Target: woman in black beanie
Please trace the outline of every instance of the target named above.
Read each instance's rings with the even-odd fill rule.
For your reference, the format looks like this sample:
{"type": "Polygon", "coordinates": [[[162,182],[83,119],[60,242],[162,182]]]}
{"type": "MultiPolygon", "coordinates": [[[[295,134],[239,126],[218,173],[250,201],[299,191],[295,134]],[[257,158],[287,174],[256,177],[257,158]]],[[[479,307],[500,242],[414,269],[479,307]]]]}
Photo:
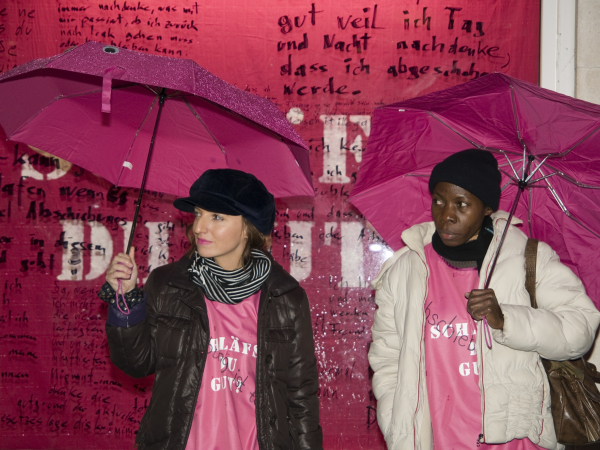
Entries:
{"type": "Polygon", "coordinates": [[[110,302],[106,328],[112,362],[131,377],[155,376],[150,404],[141,422],[136,441],[138,448],[194,450],[322,449],[322,431],[319,425],[318,378],[309,305],[304,289],[264,250],[274,224],[275,210],[274,198],[254,175],[231,169],[207,170],[191,187],[189,197],[176,200],[174,204],[178,209],[195,214],[195,221],[188,234],[192,247],[182,260],[154,269],[142,291],[136,284],[138,272],[132,247],[129,256],[121,252],[111,263],[100,297],[110,302]],[[115,296],[121,285],[124,296],[115,296]]]}
{"type": "Polygon", "coordinates": [[[378,402],[378,421],[390,450],[413,449],[504,450],[558,449],[550,407],[549,385],[539,357],[562,360],[580,357],[591,347],[600,318],[600,314],[587,296],[580,280],[563,264],[547,244],[540,242],[537,257],[537,309],[533,309],[525,285],[525,249],[527,238],[515,225],[509,227],[489,288],[483,289],[494,256],[508,217],[506,212],[498,211],[501,177],[496,159],[487,151],[469,149],[452,155],[433,168],[429,182],[433,222],[418,224],[403,232],[402,238],[406,246],[388,260],[375,280],[377,310],[372,330],[373,340],[369,352],[369,362],[374,371],[373,390],[378,402]]]}

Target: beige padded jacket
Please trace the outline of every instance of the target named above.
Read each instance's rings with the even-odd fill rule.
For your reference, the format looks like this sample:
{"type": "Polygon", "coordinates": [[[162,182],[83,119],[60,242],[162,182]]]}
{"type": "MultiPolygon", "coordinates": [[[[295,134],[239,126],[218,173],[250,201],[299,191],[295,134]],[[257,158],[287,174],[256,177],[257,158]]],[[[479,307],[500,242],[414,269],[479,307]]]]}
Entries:
{"type": "MultiPolygon", "coordinates": [[[[539,357],[562,360],[580,357],[590,349],[600,320],[600,314],[586,293],[582,283],[547,244],[540,242],[538,250],[536,295],[539,309],[531,309],[529,296],[525,288],[524,251],[527,238],[516,226],[510,226],[490,286],[494,290],[504,315],[504,330],[492,330],[493,342],[491,350],[484,343],[480,322],[478,326],[476,347],[481,395],[482,431],[485,443],[504,443],[514,439],[526,437],[543,448],[560,449],[564,447],[557,443],[550,408],[549,385],[539,357]]],[[[369,362],[374,371],[373,390],[378,401],[377,410],[378,423],[387,443],[388,450],[432,450],[432,435],[425,377],[424,332],[425,304],[429,272],[423,247],[429,243],[435,230],[433,222],[413,226],[401,235],[406,245],[387,261],[373,283],[378,307],[372,329],[373,340],[369,352],[369,362]]],[[[479,288],[483,286],[508,216],[507,212],[499,211],[493,214],[494,236],[482,265],[479,288]]],[[[522,223],[514,217],[513,224],[522,223]]]]}

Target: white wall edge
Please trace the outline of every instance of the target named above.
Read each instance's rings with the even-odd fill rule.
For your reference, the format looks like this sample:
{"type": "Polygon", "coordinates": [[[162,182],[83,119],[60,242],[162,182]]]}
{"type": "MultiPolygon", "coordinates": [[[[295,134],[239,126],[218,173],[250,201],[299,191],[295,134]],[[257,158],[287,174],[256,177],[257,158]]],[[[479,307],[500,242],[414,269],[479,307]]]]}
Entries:
{"type": "Polygon", "coordinates": [[[574,97],[575,93],[576,67],[575,51],[576,45],[576,14],[577,0],[541,0],[540,67],[540,85],[545,88],[574,97]]]}

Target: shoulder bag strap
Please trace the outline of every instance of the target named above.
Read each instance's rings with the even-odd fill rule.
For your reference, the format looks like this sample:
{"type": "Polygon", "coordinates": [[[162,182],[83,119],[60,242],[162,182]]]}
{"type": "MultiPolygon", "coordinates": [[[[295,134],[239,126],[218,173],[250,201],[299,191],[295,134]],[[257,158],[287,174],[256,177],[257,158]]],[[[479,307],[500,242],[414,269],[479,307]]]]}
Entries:
{"type": "Polygon", "coordinates": [[[532,307],[537,309],[536,292],[536,271],[537,251],[539,240],[535,239],[529,238],[526,245],[525,252],[525,260],[526,280],[525,285],[530,297],[532,307]]]}

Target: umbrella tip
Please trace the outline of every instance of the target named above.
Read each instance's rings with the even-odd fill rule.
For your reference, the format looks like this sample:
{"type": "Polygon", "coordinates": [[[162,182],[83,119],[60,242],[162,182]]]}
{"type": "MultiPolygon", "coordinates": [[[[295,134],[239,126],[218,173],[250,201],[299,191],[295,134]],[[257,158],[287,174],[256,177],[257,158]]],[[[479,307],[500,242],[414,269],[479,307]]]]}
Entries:
{"type": "Polygon", "coordinates": [[[114,54],[119,53],[119,48],[115,46],[112,46],[108,45],[103,47],[103,52],[110,54],[114,54]]]}

